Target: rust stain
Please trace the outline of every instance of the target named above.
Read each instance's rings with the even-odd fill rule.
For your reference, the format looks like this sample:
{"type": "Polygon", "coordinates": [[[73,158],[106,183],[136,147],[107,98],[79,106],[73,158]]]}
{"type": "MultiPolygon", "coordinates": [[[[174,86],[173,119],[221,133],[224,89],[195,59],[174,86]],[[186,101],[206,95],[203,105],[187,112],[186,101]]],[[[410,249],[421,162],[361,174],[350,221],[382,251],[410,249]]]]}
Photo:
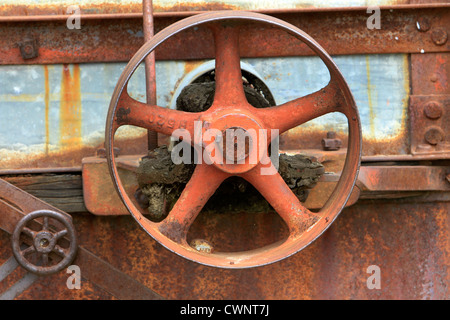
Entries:
{"type": "Polygon", "coordinates": [[[204,63],[204,60],[200,60],[196,61],[185,61],[184,64],[184,75],[188,74],[189,73],[193,70],[199,66],[204,63]]]}
{"type": "Polygon", "coordinates": [[[73,65],[73,76],[71,75],[69,65],[64,64],[63,68],[61,84],[60,111],[60,144],[62,148],[69,147],[73,148],[74,147],[81,146],[82,142],[82,110],[81,101],[80,78],[80,69],[78,64],[73,65]]]}
{"type": "Polygon", "coordinates": [[[447,74],[449,74],[445,72],[445,66],[448,61],[448,57],[446,56],[440,55],[436,55],[436,63],[437,67],[435,67],[436,71],[437,69],[440,75],[441,73],[441,77],[443,81],[436,81],[435,80],[434,85],[436,92],[445,92],[445,87],[444,89],[443,83],[448,83],[447,74]]]}
{"type": "Polygon", "coordinates": [[[370,128],[371,136],[375,136],[375,125],[374,121],[375,119],[375,115],[373,109],[372,93],[372,89],[374,89],[374,85],[371,84],[369,55],[366,55],[365,60],[366,58],[366,66],[367,82],[368,102],[369,110],[369,114],[370,128]]]}
{"type": "Polygon", "coordinates": [[[48,68],[45,64],[44,67],[44,77],[45,85],[44,83],[45,89],[44,99],[45,103],[45,154],[48,154],[49,148],[49,136],[50,138],[49,129],[49,97],[50,93],[49,84],[49,77],[48,68]]]}
{"type": "Polygon", "coordinates": [[[405,55],[403,59],[403,67],[404,77],[405,81],[404,82],[405,98],[402,99],[402,111],[403,109],[402,118],[402,126],[401,126],[404,132],[407,130],[408,115],[408,111],[409,99],[411,91],[410,84],[410,64],[408,55],[405,55]]]}

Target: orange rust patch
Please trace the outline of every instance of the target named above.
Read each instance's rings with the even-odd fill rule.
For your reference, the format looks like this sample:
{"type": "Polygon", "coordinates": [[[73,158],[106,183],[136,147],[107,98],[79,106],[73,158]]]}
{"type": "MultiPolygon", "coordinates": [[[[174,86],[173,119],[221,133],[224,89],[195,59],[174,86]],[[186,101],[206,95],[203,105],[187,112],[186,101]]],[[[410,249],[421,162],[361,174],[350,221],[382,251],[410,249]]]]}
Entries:
{"type": "Polygon", "coordinates": [[[189,73],[196,68],[201,65],[201,64],[205,62],[202,60],[198,60],[200,61],[188,61],[184,62],[184,75],[188,74],[189,73]]]}
{"type": "Polygon", "coordinates": [[[80,78],[80,70],[79,65],[74,65],[73,70],[73,76],[71,76],[69,66],[65,63],[63,70],[61,84],[60,111],[60,144],[63,148],[79,146],[82,144],[82,110],[81,101],[80,78]]]}

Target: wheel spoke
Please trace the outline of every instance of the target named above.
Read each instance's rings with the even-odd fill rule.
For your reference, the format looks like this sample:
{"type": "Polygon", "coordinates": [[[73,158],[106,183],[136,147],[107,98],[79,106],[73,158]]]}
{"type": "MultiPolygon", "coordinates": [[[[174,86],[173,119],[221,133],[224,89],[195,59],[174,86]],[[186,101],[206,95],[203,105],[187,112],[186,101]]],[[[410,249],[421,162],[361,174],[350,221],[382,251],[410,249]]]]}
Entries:
{"type": "Polygon", "coordinates": [[[213,107],[217,105],[224,105],[229,106],[246,104],[247,102],[244,91],[240,64],[239,47],[239,28],[235,26],[229,26],[215,25],[211,28],[213,29],[215,49],[215,93],[213,107]]]}
{"type": "Polygon", "coordinates": [[[271,205],[286,223],[290,231],[291,236],[296,236],[301,234],[307,230],[318,221],[320,217],[308,210],[298,199],[287,185],[271,162],[267,165],[260,164],[250,171],[241,176],[252,184],[271,205]]]}
{"type": "Polygon", "coordinates": [[[296,99],[275,107],[264,109],[255,109],[255,113],[262,118],[265,124],[270,128],[275,129],[279,129],[279,134],[323,115],[333,112],[343,112],[345,101],[337,85],[336,86],[333,80],[326,87],[309,95],[302,97],[296,99]]]}
{"type": "Polygon", "coordinates": [[[209,165],[203,163],[197,165],[191,178],[187,184],[180,197],[177,201],[167,217],[158,226],[159,231],[174,241],[180,243],[184,243],[189,228],[206,203],[223,181],[228,177],[228,174],[218,170],[213,165],[209,165]]]}
{"type": "Polygon", "coordinates": [[[67,249],[65,249],[58,245],[55,245],[52,251],[64,258],[65,257],[68,255],[67,249]]]}
{"type": "Polygon", "coordinates": [[[49,229],[49,218],[46,216],[44,216],[43,219],[43,229],[41,230],[48,231],[49,229]]]}
{"type": "Polygon", "coordinates": [[[176,129],[186,130],[193,138],[194,130],[194,122],[202,120],[202,113],[193,113],[180,111],[161,107],[140,102],[130,97],[125,86],[118,103],[115,115],[115,124],[116,128],[123,125],[133,125],[171,136],[176,129]]]}
{"type": "Polygon", "coordinates": [[[62,237],[66,236],[68,233],[67,229],[64,229],[54,234],[55,239],[56,241],[60,239],[62,237]]]}
{"type": "Polygon", "coordinates": [[[32,230],[27,227],[24,227],[22,230],[24,233],[34,239],[35,235],[36,237],[36,232],[32,230]]]}
{"type": "Polygon", "coordinates": [[[34,247],[35,246],[31,246],[21,251],[21,254],[24,258],[27,255],[32,253],[36,251],[34,247]]]}

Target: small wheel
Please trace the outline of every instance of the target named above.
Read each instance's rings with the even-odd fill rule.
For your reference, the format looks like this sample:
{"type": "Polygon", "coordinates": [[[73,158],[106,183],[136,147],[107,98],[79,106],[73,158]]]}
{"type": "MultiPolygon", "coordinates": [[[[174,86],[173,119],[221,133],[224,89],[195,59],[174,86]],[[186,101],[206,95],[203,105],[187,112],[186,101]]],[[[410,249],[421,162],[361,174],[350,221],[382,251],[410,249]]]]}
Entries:
{"type": "Polygon", "coordinates": [[[25,215],[16,226],[12,236],[12,245],[13,253],[17,261],[22,267],[28,271],[38,275],[50,275],[58,272],[70,265],[76,255],[77,245],[75,230],[73,225],[70,220],[62,214],[54,211],[46,210],[38,210],[25,215]],[[38,219],[43,221],[41,226],[38,222],[38,219]]]}
{"type": "Polygon", "coordinates": [[[362,144],[360,120],[356,104],[349,88],[340,71],[327,52],[313,39],[303,31],[284,21],[265,15],[247,12],[232,11],[204,13],[181,20],[158,33],[135,54],[123,71],[112,96],[107,119],[105,144],[110,172],[116,188],[127,209],[142,227],[155,239],[168,249],[190,260],[207,265],[225,268],[245,268],[265,265],[285,258],[303,249],[324,232],[332,223],[344,207],[354,187],[359,170],[362,144]],[[197,165],[191,178],[173,208],[165,219],[157,223],[148,220],[135,202],[126,193],[120,180],[113,151],[114,147],[114,136],[118,128],[124,125],[133,125],[176,137],[181,131],[185,133],[183,140],[191,143],[200,150],[212,141],[195,141],[196,133],[214,129],[219,133],[231,128],[239,128],[246,132],[268,132],[262,139],[268,146],[272,140],[272,130],[278,130],[279,134],[313,119],[332,112],[338,112],[346,115],[349,131],[347,155],[341,176],[333,193],[319,212],[311,212],[298,200],[270,161],[267,148],[259,147],[255,138],[243,151],[243,163],[227,162],[229,158],[209,164],[205,162],[197,165]],[[267,24],[285,31],[303,42],[319,56],[329,70],[331,80],[324,88],[308,95],[271,108],[257,109],[250,105],[246,99],[242,83],[239,50],[239,29],[243,22],[249,21],[267,24]],[[213,104],[207,111],[192,113],[169,109],[140,102],[130,97],[127,90],[129,80],[136,69],[149,53],[166,40],[184,30],[202,24],[207,25],[213,34],[215,53],[215,92],[213,104]],[[233,252],[201,251],[187,243],[188,230],[207,201],[223,181],[230,176],[238,176],[250,182],[266,199],[283,219],[289,229],[289,235],[286,239],[265,247],[243,252],[233,252]],[[258,161],[246,161],[254,155],[258,161]],[[261,174],[267,168],[273,174],[261,174]]]}

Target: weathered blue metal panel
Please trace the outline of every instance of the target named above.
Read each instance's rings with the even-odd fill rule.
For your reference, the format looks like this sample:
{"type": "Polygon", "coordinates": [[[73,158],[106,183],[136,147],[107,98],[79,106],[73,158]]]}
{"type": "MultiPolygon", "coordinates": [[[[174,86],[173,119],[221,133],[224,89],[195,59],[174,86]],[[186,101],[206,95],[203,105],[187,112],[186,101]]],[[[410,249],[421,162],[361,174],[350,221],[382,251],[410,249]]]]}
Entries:
{"type": "MultiPolygon", "coordinates": [[[[0,167],[5,159],[17,157],[22,158],[30,154],[34,155],[101,144],[104,138],[104,129],[107,110],[112,92],[125,64],[121,63],[98,63],[77,65],[54,65],[2,66],[0,76],[0,96],[2,115],[0,119],[0,167]]],[[[409,73],[406,55],[394,54],[392,55],[370,55],[338,56],[334,58],[349,84],[358,105],[365,139],[394,139],[405,130],[405,117],[409,92],[409,73]]],[[[245,63],[251,66],[266,83],[278,104],[288,101],[315,91],[325,86],[330,78],[327,69],[318,57],[291,57],[287,58],[243,59],[245,63]]],[[[170,107],[173,94],[186,75],[205,62],[157,61],[157,98],[159,106],[170,107]]],[[[345,132],[347,125],[344,115],[334,113],[322,117],[302,126],[304,128],[345,132]]],[[[141,65],[131,79],[129,89],[131,95],[140,101],[145,101],[145,81],[143,64],[141,65]]],[[[122,136],[135,137],[142,135],[144,130],[128,127],[120,132],[122,136]]]]}

